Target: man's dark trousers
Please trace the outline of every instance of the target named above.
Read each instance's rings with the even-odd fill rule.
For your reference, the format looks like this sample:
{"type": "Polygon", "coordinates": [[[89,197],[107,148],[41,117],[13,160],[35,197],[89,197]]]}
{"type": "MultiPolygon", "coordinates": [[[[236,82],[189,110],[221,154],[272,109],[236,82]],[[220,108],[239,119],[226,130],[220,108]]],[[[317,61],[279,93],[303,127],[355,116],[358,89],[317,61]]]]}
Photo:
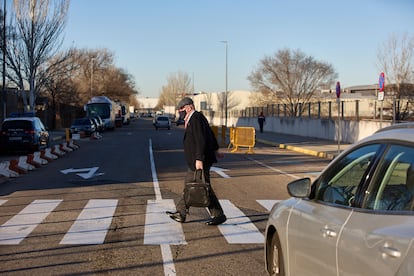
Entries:
{"type": "MultiPolygon", "coordinates": [[[[210,184],[210,205],[206,208],[208,208],[211,216],[214,217],[218,217],[224,214],[220,204],[210,184]]],[[[180,200],[177,204],[176,209],[179,212],[184,216],[186,215],[186,208],[184,198],[184,193],[183,191],[183,195],[180,200]]],[[[194,180],[194,174],[195,172],[190,169],[188,169],[184,184],[195,181],[194,180]]],[[[210,183],[210,167],[203,170],[204,172],[204,176],[207,183],[210,183]]]]}

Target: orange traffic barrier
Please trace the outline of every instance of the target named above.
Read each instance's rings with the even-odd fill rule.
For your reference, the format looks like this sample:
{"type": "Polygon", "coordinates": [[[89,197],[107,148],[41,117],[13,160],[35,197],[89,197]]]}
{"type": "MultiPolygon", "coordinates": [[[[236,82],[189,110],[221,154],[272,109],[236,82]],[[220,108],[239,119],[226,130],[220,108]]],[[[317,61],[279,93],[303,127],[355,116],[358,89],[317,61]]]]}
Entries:
{"type": "Polygon", "coordinates": [[[216,126],[212,126],[210,127],[211,129],[214,134],[214,135],[216,138],[217,140],[218,134],[218,127],[216,126]]]}
{"type": "Polygon", "coordinates": [[[222,125],[221,130],[221,144],[222,146],[226,146],[226,135],[227,127],[224,125],[222,125]]]}
{"type": "Polygon", "coordinates": [[[251,127],[235,127],[233,135],[234,135],[232,143],[234,149],[230,152],[234,152],[238,151],[239,147],[247,147],[248,149],[246,153],[255,153],[251,150],[255,145],[255,128],[251,127]]]}
{"type": "Polygon", "coordinates": [[[230,148],[234,147],[234,140],[236,128],[234,127],[230,127],[229,132],[229,140],[228,149],[232,149],[230,148]]]}

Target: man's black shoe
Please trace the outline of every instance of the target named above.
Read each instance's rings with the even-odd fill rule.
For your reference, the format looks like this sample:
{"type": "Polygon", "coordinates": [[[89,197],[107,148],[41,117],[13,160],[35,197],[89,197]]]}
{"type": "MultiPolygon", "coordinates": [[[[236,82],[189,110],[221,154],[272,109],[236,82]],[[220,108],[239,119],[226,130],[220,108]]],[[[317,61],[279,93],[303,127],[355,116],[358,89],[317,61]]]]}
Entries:
{"type": "Polygon", "coordinates": [[[177,211],[178,212],[172,212],[168,211],[166,212],[169,217],[174,220],[178,222],[183,223],[185,222],[186,218],[185,216],[181,215],[181,213],[177,211]]]}
{"type": "Polygon", "coordinates": [[[226,217],[225,215],[223,215],[216,217],[212,217],[211,220],[207,221],[206,224],[209,225],[218,225],[225,222],[227,218],[226,217]]]}

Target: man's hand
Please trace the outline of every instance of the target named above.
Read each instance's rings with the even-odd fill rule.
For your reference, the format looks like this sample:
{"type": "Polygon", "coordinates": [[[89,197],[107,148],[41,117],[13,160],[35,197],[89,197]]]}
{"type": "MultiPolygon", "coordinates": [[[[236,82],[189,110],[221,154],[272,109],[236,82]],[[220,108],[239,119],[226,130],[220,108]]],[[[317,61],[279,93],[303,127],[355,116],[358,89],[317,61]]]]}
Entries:
{"type": "Polygon", "coordinates": [[[202,170],[203,168],[203,161],[199,160],[196,160],[195,165],[196,170],[202,170]]]}

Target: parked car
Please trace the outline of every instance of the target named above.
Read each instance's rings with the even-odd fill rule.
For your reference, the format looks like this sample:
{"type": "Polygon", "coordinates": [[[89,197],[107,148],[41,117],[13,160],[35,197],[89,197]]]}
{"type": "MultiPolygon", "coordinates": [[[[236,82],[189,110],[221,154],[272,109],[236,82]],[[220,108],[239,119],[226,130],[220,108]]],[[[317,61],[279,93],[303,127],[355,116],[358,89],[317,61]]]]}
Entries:
{"type": "Polygon", "coordinates": [[[34,116],[34,113],[15,113],[10,117],[5,119],[1,127],[0,137],[2,148],[8,151],[24,151],[33,152],[50,146],[50,139],[49,132],[38,117],[34,116]]]}
{"type": "Polygon", "coordinates": [[[185,123],[184,119],[180,118],[179,117],[176,121],[176,126],[185,125],[185,123]]]}
{"type": "Polygon", "coordinates": [[[313,183],[307,178],[296,180],[288,184],[287,189],[292,197],[273,206],[269,216],[265,232],[265,258],[266,268],[270,275],[339,275],[393,275],[414,275],[414,129],[414,123],[408,123],[385,128],[350,147],[331,162],[313,183]]]}
{"type": "Polygon", "coordinates": [[[169,117],[167,116],[158,116],[154,118],[153,124],[157,131],[160,128],[167,128],[169,130],[171,127],[171,122],[169,117]]]}
{"type": "Polygon", "coordinates": [[[86,117],[84,118],[78,118],[74,120],[70,128],[72,134],[84,132],[86,136],[89,136],[96,131],[96,129],[95,125],[92,120],[92,119],[86,117]]]}

